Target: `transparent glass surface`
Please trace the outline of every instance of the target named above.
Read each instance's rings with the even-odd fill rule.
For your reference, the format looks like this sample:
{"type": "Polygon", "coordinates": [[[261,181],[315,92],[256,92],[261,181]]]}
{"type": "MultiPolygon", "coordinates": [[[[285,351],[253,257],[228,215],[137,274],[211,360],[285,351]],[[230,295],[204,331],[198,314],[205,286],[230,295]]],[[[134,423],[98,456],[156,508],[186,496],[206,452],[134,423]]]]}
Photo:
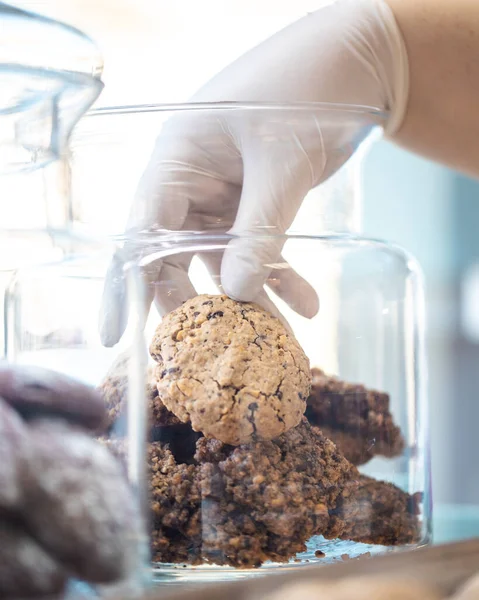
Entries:
{"type": "MultiPolygon", "coordinates": [[[[75,226],[104,235],[122,235],[128,229],[155,231],[177,229],[148,211],[155,209],[142,200],[141,180],[155,152],[158,161],[163,158],[183,161],[183,167],[189,166],[182,151],[189,148],[195,169],[195,154],[211,157],[211,161],[198,167],[195,193],[202,202],[207,193],[202,191],[203,182],[208,181],[207,171],[218,168],[217,177],[240,187],[243,174],[240,148],[245,140],[258,154],[258,158],[268,158],[286,166],[287,155],[296,142],[309,147],[323,148],[327,143],[328,155],[318,152],[313,169],[325,169],[325,175],[332,164],[347,163],[341,170],[307,195],[301,210],[291,228],[293,233],[342,232],[356,230],[360,224],[360,206],[358,195],[358,160],[350,160],[352,155],[359,159],[368,141],[375,137],[385,116],[373,108],[321,103],[314,104],[266,105],[226,103],[138,106],[96,109],[90,112],[78,124],[72,137],[64,174],[70,190],[70,210],[75,226]]],[[[212,223],[186,223],[183,229],[225,231],[231,227],[231,221],[219,214],[212,223]]],[[[192,191],[177,189],[169,201],[167,193],[162,195],[162,206],[167,209],[170,201],[172,213],[177,211],[178,202],[192,191]]]]}
{"type": "Polygon", "coordinates": [[[146,298],[153,302],[144,330],[150,349],[146,386],[150,419],[147,434],[152,559],[159,582],[244,577],[280,569],[420,546],[430,541],[431,515],[429,456],[423,339],[423,295],[421,273],[413,258],[397,247],[361,237],[360,155],[378,130],[385,116],[371,108],[322,104],[278,106],[226,103],[207,105],[133,107],[95,110],[81,121],[74,133],[65,169],[69,190],[73,229],[95,231],[114,237],[142,272],[146,298]],[[251,225],[248,234],[229,235],[237,214],[240,193],[256,188],[246,186],[248,149],[278,177],[292,168],[291,156],[298,147],[309,155],[311,173],[320,172],[322,182],[308,193],[286,235],[280,235],[275,217],[251,225]],[[231,282],[242,275],[254,261],[265,287],[254,297],[260,309],[222,298],[225,273],[231,282]],[[319,303],[319,310],[303,310],[311,293],[319,303]],[[224,273],[225,255],[234,262],[237,272],[224,273]],[[289,359],[283,359],[285,344],[297,344],[289,359]],[[252,366],[241,372],[243,361],[252,366]]]}
{"type": "Polygon", "coordinates": [[[84,75],[75,73],[58,73],[31,69],[18,66],[0,65],[0,85],[2,89],[2,104],[0,108],[0,174],[5,174],[39,168],[58,158],[64,149],[70,134],[76,122],[91,105],[101,92],[102,86],[100,81],[84,75]]]}
{"type": "Polygon", "coordinates": [[[93,103],[101,92],[102,84],[99,78],[102,71],[102,60],[98,49],[93,42],[78,30],[47,18],[0,3],[0,22],[2,34],[0,44],[0,173],[7,173],[35,168],[44,165],[58,157],[63,150],[74,125],[93,103]]]}
{"type": "Polygon", "coordinates": [[[97,45],[84,33],[73,27],[33,12],[22,10],[7,3],[0,2],[0,14],[2,21],[2,35],[0,43],[0,64],[15,64],[36,69],[51,69],[55,71],[77,72],[97,78],[101,76],[103,69],[103,61],[101,53],[97,45]]]}
{"type": "MultiPolygon", "coordinates": [[[[98,527],[108,528],[109,534],[97,543],[99,554],[95,584],[84,583],[96,597],[110,597],[113,593],[135,598],[149,581],[149,558],[146,532],[143,494],[145,490],[144,471],[144,441],[145,425],[143,391],[145,353],[139,315],[142,299],[135,268],[124,268],[127,306],[125,314],[125,336],[115,348],[106,348],[101,344],[98,325],[105,277],[114,250],[111,246],[96,241],[75,239],[64,232],[50,232],[50,244],[47,236],[42,240],[36,238],[36,248],[44,247],[44,264],[38,256],[34,266],[29,262],[9,274],[5,295],[5,356],[10,363],[46,368],[96,388],[102,383],[112,363],[120,357],[125,367],[122,392],[128,400],[128,409],[113,423],[109,412],[103,423],[94,429],[84,430],[110,449],[121,462],[123,472],[130,485],[126,487],[133,496],[134,502],[126,501],[124,480],[107,479],[101,498],[93,488],[89,508],[98,520],[98,527]],[[118,524],[115,508],[126,507],[128,517],[118,524]],[[104,548],[101,544],[110,543],[116,538],[113,532],[117,532],[116,548],[104,548]]],[[[24,239],[16,237],[17,249],[26,250],[31,233],[24,239]]],[[[81,582],[71,579],[71,589],[76,591],[81,582]]],[[[70,469],[83,468],[74,463],[75,455],[73,451],[70,469]]],[[[77,523],[75,536],[81,531],[82,523],[77,523]]],[[[5,242],[13,249],[12,239],[5,242]]]]}
{"type": "MultiPolygon", "coordinates": [[[[3,222],[11,227],[0,229],[0,275],[1,313],[2,317],[0,321],[1,343],[1,357],[6,358],[5,299],[5,294],[15,273],[20,269],[25,269],[49,263],[57,263],[68,257],[80,252],[90,251],[92,243],[90,239],[72,235],[65,229],[54,228],[55,216],[50,217],[46,207],[46,197],[37,198],[40,188],[42,171],[35,171],[26,176],[22,176],[23,180],[22,185],[34,188],[38,186],[33,197],[37,201],[33,202],[28,213],[24,211],[24,207],[20,205],[20,215],[16,214],[14,210],[10,210],[0,202],[3,222]]],[[[101,249],[101,244],[95,241],[95,246],[101,249]]],[[[2,180],[0,177],[0,189],[2,180]]],[[[63,219],[60,224],[64,225],[63,219]]]]}
{"type": "Polygon", "coordinates": [[[5,231],[9,235],[13,235],[15,231],[32,231],[32,242],[35,235],[48,229],[53,229],[57,231],[61,229],[67,230],[70,226],[71,216],[68,211],[68,189],[65,184],[61,162],[54,162],[41,169],[36,169],[26,172],[18,172],[0,177],[0,231],[5,231]]]}
{"type": "MultiPolygon", "coordinates": [[[[288,236],[274,240],[282,245],[282,256],[274,266],[266,265],[265,296],[257,301],[266,311],[240,303],[236,306],[243,316],[232,320],[229,305],[223,307],[221,279],[217,270],[226,249],[233,252],[238,239],[227,236],[174,234],[126,242],[144,273],[161,262],[158,278],[148,285],[160,310],[152,309],[145,327],[146,340],[151,344],[147,380],[149,483],[151,518],[151,547],[155,573],[159,581],[191,581],[249,576],[278,568],[291,568],[424,545],[430,541],[431,503],[423,338],[423,297],[421,273],[413,258],[397,247],[349,235],[325,236],[288,236]],[[299,315],[278,293],[278,273],[292,282],[306,281],[320,299],[320,309],[312,319],[299,315]],[[288,359],[286,332],[276,317],[287,322],[308,361],[307,374],[313,374],[308,398],[298,404],[307,421],[289,421],[303,390],[298,378],[301,350],[296,349],[288,359]],[[281,418],[287,423],[269,440],[263,436],[274,419],[269,413],[255,423],[254,410],[285,403],[281,418]],[[220,428],[201,418],[193,423],[196,405],[209,415],[220,406],[220,428]],[[166,298],[182,307],[176,319],[161,310],[166,298]],[[326,438],[337,445],[334,456],[328,454],[326,438]],[[229,428],[227,443],[221,424],[225,417],[229,428]],[[282,365],[270,357],[279,348],[282,365]],[[256,425],[245,435],[249,417],[256,425]],[[182,269],[191,286],[186,294],[182,269]],[[252,407],[253,415],[242,412],[244,406],[252,407]]],[[[268,236],[254,236],[243,243],[268,243],[268,236]]],[[[105,394],[106,403],[118,402],[105,394]]]]}

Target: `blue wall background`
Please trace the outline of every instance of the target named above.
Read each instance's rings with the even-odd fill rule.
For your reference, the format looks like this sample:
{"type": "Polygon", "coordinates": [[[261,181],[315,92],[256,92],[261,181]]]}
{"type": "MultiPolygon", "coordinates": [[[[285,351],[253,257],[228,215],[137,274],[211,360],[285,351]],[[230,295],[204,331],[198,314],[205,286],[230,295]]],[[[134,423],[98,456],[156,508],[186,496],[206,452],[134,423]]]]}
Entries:
{"type": "MultiPolygon", "coordinates": [[[[464,277],[470,267],[479,263],[479,184],[442,167],[406,152],[382,140],[372,148],[365,161],[364,174],[364,230],[368,235],[396,242],[414,254],[423,268],[426,283],[427,339],[433,470],[433,486],[436,501],[470,503],[479,502],[479,475],[477,441],[477,427],[479,423],[479,345],[462,322],[462,306],[465,298],[461,290],[464,277]]],[[[472,289],[479,289],[474,279],[472,289]]]]}

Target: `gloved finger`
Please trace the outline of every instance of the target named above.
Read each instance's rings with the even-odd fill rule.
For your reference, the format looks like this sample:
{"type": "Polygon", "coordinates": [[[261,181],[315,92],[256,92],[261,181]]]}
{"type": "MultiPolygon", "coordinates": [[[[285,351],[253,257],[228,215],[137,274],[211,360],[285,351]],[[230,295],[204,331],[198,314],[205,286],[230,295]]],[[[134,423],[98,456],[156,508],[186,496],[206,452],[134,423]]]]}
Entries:
{"type": "MultiPolygon", "coordinates": [[[[162,316],[181,305],[181,304],[199,293],[191,281],[189,272],[192,260],[197,251],[188,252],[186,250],[164,258],[160,275],[155,286],[155,303],[162,316]]],[[[198,253],[211,275],[219,283],[220,278],[219,274],[222,252],[207,251],[198,253]]],[[[196,231],[202,231],[205,223],[205,215],[192,213],[185,219],[184,226],[187,230],[196,231]]],[[[199,287],[203,287],[202,281],[199,287]]]]}
{"type": "Polygon", "coordinates": [[[189,190],[191,182],[195,180],[195,172],[191,170],[188,160],[190,149],[186,140],[172,138],[163,133],[159,135],[148,163],[138,183],[133,200],[128,221],[127,229],[129,233],[144,231],[178,230],[182,228],[189,211],[189,198],[193,197],[189,190]]]}
{"type": "MultiPolygon", "coordinates": [[[[202,252],[199,256],[202,261],[208,269],[209,274],[221,293],[225,293],[221,284],[221,269],[224,253],[214,252],[202,252]]],[[[281,312],[267,294],[264,288],[261,288],[257,296],[252,300],[258,304],[268,312],[280,320],[287,329],[291,332],[290,326],[281,312]]]]}
{"type": "MultiPolygon", "coordinates": [[[[314,288],[295,271],[281,256],[277,266],[273,268],[265,284],[270,289],[300,315],[311,318],[319,311],[319,301],[314,288]]],[[[221,283],[221,268],[224,252],[200,252],[199,257],[205,265],[217,290],[207,292],[210,293],[225,292],[221,283]]],[[[283,320],[283,316],[262,288],[255,300],[274,315],[283,320]]]]}
{"type": "Polygon", "coordinates": [[[124,262],[118,251],[114,255],[106,273],[100,307],[99,322],[99,332],[101,343],[106,347],[112,347],[117,343],[125,331],[127,319],[127,286],[123,271],[124,267],[124,262]]]}
{"type": "MultiPolygon", "coordinates": [[[[99,332],[101,343],[106,347],[112,347],[118,343],[125,331],[128,319],[128,302],[127,283],[124,271],[124,256],[130,253],[127,243],[123,249],[115,254],[106,274],[100,307],[99,324],[99,332]]],[[[142,293],[144,304],[141,319],[140,328],[144,328],[155,296],[157,283],[160,279],[160,273],[162,269],[162,260],[158,259],[150,262],[144,262],[141,270],[142,276],[142,293]]],[[[143,250],[149,251],[148,244],[143,250]]],[[[134,235],[134,232],[129,234],[134,235]]]]}
{"type": "Polygon", "coordinates": [[[206,252],[201,252],[197,255],[206,268],[211,279],[215,289],[205,292],[207,293],[218,294],[216,293],[225,294],[221,284],[221,267],[224,251],[204,251],[206,252]]]}
{"type": "Polygon", "coordinates": [[[188,252],[170,256],[162,260],[161,271],[157,280],[154,285],[155,293],[155,304],[158,311],[162,316],[173,310],[189,299],[197,295],[197,293],[190,280],[188,272],[191,261],[193,257],[193,253],[188,252]]]}
{"type": "Polygon", "coordinates": [[[66,586],[67,578],[65,571],[27,532],[23,524],[9,517],[0,518],[0,597],[6,599],[26,598],[56,596],[61,597],[66,586]]]}
{"type": "MultiPolygon", "coordinates": [[[[102,345],[106,347],[113,347],[118,343],[125,331],[128,321],[128,285],[124,271],[125,265],[124,256],[133,254],[128,250],[128,242],[121,251],[117,251],[114,256],[105,276],[104,284],[100,306],[99,321],[99,334],[102,345]]],[[[143,309],[139,317],[141,321],[138,326],[143,330],[153,301],[155,290],[155,284],[159,277],[162,261],[157,260],[150,263],[142,269],[141,290],[137,290],[143,300],[143,309]]]]}
{"type": "Polygon", "coordinates": [[[91,583],[107,583],[123,579],[128,568],[130,544],[138,540],[141,533],[132,529],[138,525],[137,512],[133,496],[119,461],[99,442],[91,438],[83,431],[59,420],[40,420],[29,423],[29,437],[32,449],[24,484],[24,508],[22,515],[30,532],[46,551],[72,574],[91,583]]]}
{"type": "Polygon", "coordinates": [[[285,302],[297,313],[307,318],[312,318],[319,312],[319,298],[314,288],[289,265],[281,255],[276,267],[272,269],[265,285],[285,302]]]}
{"type": "Polygon", "coordinates": [[[155,297],[156,287],[163,265],[163,261],[159,259],[149,263],[141,269],[141,284],[144,288],[141,290],[143,297],[143,310],[142,319],[140,323],[140,328],[143,330],[147,320],[155,297]]]}
{"type": "Polygon", "coordinates": [[[292,223],[306,195],[312,187],[314,174],[298,147],[296,155],[291,156],[291,150],[282,154],[280,145],[276,150],[279,156],[272,152],[256,151],[251,147],[244,148],[244,181],[240,203],[231,234],[239,236],[230,242],[225,252],[221,273],[222,283],[227,294],[238,300],[251,300],[255,298],[278,261],[285,241],[284,234],[292,223]]]}
{"type": "MultiPolygon", "coordinates": [[[[136,234],[147,231],[180,230],[185,222],[189,208],[189,201],[187,191],[191,175],[187,164],[163,158],[168,155],[165,146],[165,140],[160,136],[146,168],[138,184],[132,204],[126,230],[129,237],[134,240],[136,234]]],[[[122,254],[129,251],[128,244],[120,253],[116,253],[106,275],[100,311],[99,330],[101,342],[105,347],[112,347],[120,340],[126,328],[128,315],[127,296],[127,285],[124,276],[122,254]]],[[[143,279],[145,304],[141,326],[145,325],[155,293],[154,287],[161,269],[161,260],[148,265],[143,279]]]]}

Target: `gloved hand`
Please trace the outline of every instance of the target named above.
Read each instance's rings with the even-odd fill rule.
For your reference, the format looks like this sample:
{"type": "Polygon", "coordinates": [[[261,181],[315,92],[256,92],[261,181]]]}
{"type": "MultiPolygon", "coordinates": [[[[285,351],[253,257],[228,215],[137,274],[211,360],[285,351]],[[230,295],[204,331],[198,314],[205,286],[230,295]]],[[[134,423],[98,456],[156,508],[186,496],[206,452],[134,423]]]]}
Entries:
{"type": "Polygon", "coordinates": [[[0,597],[7,599],[61,595],[69,578],[77,578],[92,584],[105,584],[124,580],[127,574],[133,522],[137,522],[134,503],[121,466],[105,447],[92,438],[92,430],[101,429],[106,420],[104,403],[96,391],[64,376],[42,369],[0,363],[0,597]]]}
{"type": "MultiPolygon", "coordinates": [[[[131,232],[166,230],[227,232],[237,237],[230,242],[223,256],[206,251],[197,253],[224,292],[237,300],[258,301],[270,309],[263,286],[266,278],[274,282],[274,291],[300,314],[311,318],[318,310],[318,299],[310,286],[288,267],[280,256],[284,234],[290,226],[306,194],[342,166],[368,131],[364,121],[339,114],[324,125],[319,109],[304,107],[300,113],[288,107],[276,112],[266,110],[180,112],[165,124],[137,190],[128,227],[131,232]],[[270,237],[251,239],[247,234],[264,233],[270,237]],[[349,152],[334,152],[339,148],[350,148],[349,152]]],[[[408,91],[408,72],[405,48],[393,14],[384,0],[338,0],[332,4],[304,17],[245,54],[208,82],[191,100],[196,103],[226,101],[292,103],[299,101],[355,104],[377,108],[382,112],[371,114],[369,125],[381,124],[391,133],[400,125],[405,109],[408,91]]],[[[148,306],[154,298],[160,313],[169,311],[196,293],[188,277],[188,268],[193,255],[182,255],[153,262],[145,270],[149,291],[148,306]]],[[[112,268],[104,298],[104,310],[100,329],[103,343],[109,346],[118,342],[124,328],[124,311],[119,300],[124,295],[120,260],[112,268]]]]}

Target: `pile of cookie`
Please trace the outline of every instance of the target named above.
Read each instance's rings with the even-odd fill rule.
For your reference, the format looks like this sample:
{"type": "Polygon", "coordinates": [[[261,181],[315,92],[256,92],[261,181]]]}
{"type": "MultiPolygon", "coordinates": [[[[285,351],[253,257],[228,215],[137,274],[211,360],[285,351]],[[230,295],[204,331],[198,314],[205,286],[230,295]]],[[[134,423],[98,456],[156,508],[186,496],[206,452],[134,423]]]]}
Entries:
{"type": "Polygon", "coordinates": [[[105,406],[97,391],[78,381],[51,370],[34,366],[8,363],[1,359],[0,364],[0,599],[39,598],[64,598],[72,578],[92,585],[98,593],[106,591],[105,586],[116,591],[119,583],[126,583],[133,574],[137,543],[141,543],[140,521],[134,497],[116,460],[93,438],[93,434],[105,424],[105,406]]]}
{"type": "MultiPolygon", "coordinates": [[[[166,563],[231,565],[240,568],[258,567],[266,561],[283,562],[306,550],[306,544],[314,535],[384,545],[412,544],[420,540],[420,494],[409,495],[393,485],[361,475],[357,468],[376,455],[395,456],[401,454],[405,442],[389,411],[388,395],[340,381],[312,368],[301,347],[281,322],[254,303],[239,303],[225,296],[202,295],[188,301],[164,317],[156,331],[149,350],[156,365],[150,367],[147,384],[151,429],[148,449],[153,561],[166,563]]],[[[106,403],[111,427],[123,416],[127,394],[126,358],[119,359],[100,388],[106,403]]],[[[120,457],[126,453],[124,442],[111,436],[104,442],[120,457]]]]}

